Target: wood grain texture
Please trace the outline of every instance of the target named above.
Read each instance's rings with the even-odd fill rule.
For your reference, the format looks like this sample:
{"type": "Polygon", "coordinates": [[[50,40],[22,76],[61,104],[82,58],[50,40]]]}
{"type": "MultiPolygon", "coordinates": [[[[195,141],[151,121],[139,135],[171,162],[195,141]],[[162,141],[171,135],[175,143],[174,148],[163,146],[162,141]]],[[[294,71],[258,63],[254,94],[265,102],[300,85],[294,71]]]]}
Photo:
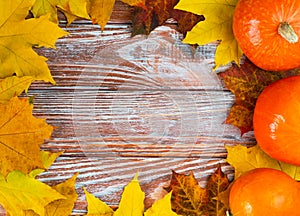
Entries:
{"type": "Polygon", "coordinates": [[[56,50],[41,49],[37,51],[48,58],[48,64],[57,83],[54,87],[47,83],[37,82],[30,87],[28,95],[36,95],[34,103],[34,114],[39,117],[46,118],[48,123],[56,127],[52,137],[43,145],[43,149],[54,151],[64,151],[63,155],[56,161],[50,169],[38,178],[52,185],[71,177],[74,173],[79,172],[77,187],[79,197],[74,210],[74,214],[85,214],[86,204],[82,186],[113,207],[118,204],[123,187],[132,179],[135,173],[139,172],[142,189],[146,192],[146,208],[165,193],[162,187],[167,185],[171,175],[171,170],[182,173],[194,172],[201,185],[205,185],[206,178],[211,175],[219,162],[223,164],[223,170],[231,177],[233,169],[225,162],[226,152],[223,144],[233,145],[239,143],[251,146],[255,141],[251,132],[241,137],[239,131],[232,126],[223,124],[230,107],[234,102],[234,96],[224,88],[212,70],[214,53],[217,44],[212,44],[195,49],[181,42],[182,36],[176,32],[176,24],[172,21],[157,29],[148,36],[141,35],[131,38],[131,24],[132,8],[117,0],[112,19],[102,33],[100,27],[84,20],[76,21],[66,29],[70,35],[57,41],[56,50]]]}

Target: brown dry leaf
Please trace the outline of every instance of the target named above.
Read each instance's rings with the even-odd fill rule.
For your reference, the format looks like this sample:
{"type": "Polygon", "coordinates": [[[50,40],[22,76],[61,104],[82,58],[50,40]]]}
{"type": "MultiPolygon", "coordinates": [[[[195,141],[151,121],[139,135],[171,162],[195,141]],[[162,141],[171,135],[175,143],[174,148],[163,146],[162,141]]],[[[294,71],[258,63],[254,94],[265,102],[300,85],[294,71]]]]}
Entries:
{"type": "MultiPolygon", "coordinates": [[[[45,206],[45,215],[48,216],[67,216],[72,214],[72,212],[73,208],[78,196],[76,191],[75,188],[76,179],[78,175],[79,174],[75,174],[74,176],[64,182],[61,183],[52,187],[56,191],[66,197],[64,198],[66,199],[60,199],[52,201],[52,202],[45,206]]],[[[28,216],[39,216],[34,211],[30,210],[26,211],[25,210],[25,215],[28,216]]]]}
{"type": "Polygon", "coordinates": [[[179,174],[173,171],[173,173],[170,185],[166,190],[168,191],[172,191],[172,208],[176,213],[181,215],[200,216],[224,216],[226,211],[228,210],[227,206],[220,199],[219,195],[228,189],[229,183],[227,176],[222,172],[220,164],[215,171],[210,177],[205,188],[201,188],[198,183],[192,172],[190,175],[179,174]]]}
{"type": "Polygon", "coordinates": [[[33,105],[28,103],[28,99],[20,99],[14,96],[9,102],[4,105],[0,105],[0,155],[1,153],[0,162],[0,173],[5,176],[12,170],[19,170],[25,173],[28,173],[37,168],[44,169],[40,155],[40,145],[44,143],[44,140],[50,138],[53,128],[46,123],[45,119],[36,119],[32,114],[33,105]]]}
{"type": "Polygon", "coordinates": [[[231,187],[233,183],[232,181],[227,188],[225,188],[227,189],[219,193],[217,197],[215,199],[222,203],[226,209],[230,209],[229,200],[229,198],[231,187]]]}
{"type": "Polygon", "coordinates": [[[0,80],[0,104],[3,104],[7,102],[13,97],[15,96],[19,96],[23,91],[27,92],[28,89],[34,79],[33,77],[29,76],[20,77],[12,76],[13,77],[8,77],[4,79],[0,80]]]}
{"type": "Polygon", "coordinates": [[[205,189],[201,188],[194,176],[192,172],[189,175],[179,174],[172,170],[172,176],[170,186],[165,190],[172,191],[172,198],[171,202],[172,204],[172,208],[177,214],[184,215],[196,216],[205,215],[205,207],[207,204],[208,193],[205,189]]]}
{"type": "Polygon", "coordinates": [[[235,168],[235,179],[242,175],[244,173],[253,169],[258,168],[271,168],[275,169],[280,170],[286,173],[296,180],[300,181],[300,167],[284,163],[276,160],[267,155],[258,145],[248,148],[244,146],[240,145],[234,146],[225,146],[228,153],[227,158],[227,162],[235,168]]]}
{"type": "Polygon", "coordinates": [[[200,21],[204,21],[204,17],[180,10],[174,9],[174,7],[178,2],[180,0],[146,0],[145,8],[141,7],[135,7],[133,19],[133,26],[132,35],[145,34],[147,35],[154,29],[158,26],[163,25],[168,19],[173,18],[178,21],[178,30],[185,35],[187,31],[191,30],[194,25],[200,21]]]}
{"type": "Polygon", "coordinates": [[[35,47],[40,47],[55,48],[55,43],[57,39],[68,34],[55,24],[48,20],[48,15],[37,18],[25,19],[32,5],[31,0],[16,0],[14,1],[1,1],[0,6],[0,54],[1,58],[0,67],[0,78],[10,77],[14,74],[18,76],[31,76],[38,80],[43,80],[47,82],[55,83],[50,73],[50,71],[46,63],[46,58],[38,55],[32,48],[35,47]]]}
{"type": "Polygon", "coordinates": [[[209,179],[207,183],[206,188],[208,195],[208,202],[206,206],[205,207],[208,215],[215,216],[224,216],[228,208],[222,201],[218,199],[219,195],[227,189],[229,185],[229,182],[227,176],[222,172],[220,164],[219,164],[216,170],[213,174],[209,179]]]}
{"type": "Polygon", "coordinates": [[[300,74],[300,70],[298,69],[293,70],[286,72],[270,72],[262,70],[258,68],[247,59],[240,67],[234,64],[228,69],[224,72],[218,74],[223,81],[226,88],[230,90],[235,96],[235,103],[232,107],[230,112],[226,120],[226,123],[231,124],[239,128],[242,135],[247,132],[253,130],[252,120],[255,104],[258,97],[265,87],[274,82],[282,78],[294,75],[300,74]]]}
{"type": "Polygon", "coordinates": [[[9,215],[26,215],[23,211],[27,210],[31,210],[40,215],[45,215],[45,209],[44,207],[54,200],[65,199],[65,197],[47,185],[31,177],[30,177],[19,171],[11,171],[7,176],[7,178],[0,174],[0,203],[5,209],[9,215]]]}

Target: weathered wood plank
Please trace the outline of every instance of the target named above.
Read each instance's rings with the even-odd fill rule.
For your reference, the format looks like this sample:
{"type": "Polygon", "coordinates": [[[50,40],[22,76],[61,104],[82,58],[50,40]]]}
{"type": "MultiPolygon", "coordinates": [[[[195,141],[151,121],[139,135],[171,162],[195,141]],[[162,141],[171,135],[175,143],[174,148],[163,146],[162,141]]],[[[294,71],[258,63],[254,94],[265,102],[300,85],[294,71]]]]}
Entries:
{"type": "Polygon", "coordinates": [[[36,95],[34,114],[40,117],[47,118],[48,122],[56,127],[51,140],[45,144],[44,148],[52,149],[59,148],[66,150],[65,154],[86,154],[107,156],[118,155],[122,156],[157,157],[165,156],[172,157],[192,157],[198,154],[207,157],[224,156],[224,143],[232,143],[237,141],[246,142],[246,140],[240,139],[237,129],[223,124],[229,109],[233,101],[232,95],[227,92],[219,91],[101,91],[85,89],[75,93],[71,91],[51,90],[45,91],[31,90],[29,95],[36,95]]]}
{"type": "MultiPolygon", "coordinates": [[[[255,143],[252,133],[245,134],[241,139],[238,129],[223,123],[234,100],[233,94],[225,90],[212,69],[214,65],[213,58],[216,44],[194,48],[181,42],[182,35],[175,31],[177,25],[172,21],[166,26],[158,28],[148,36],[137,36],[131,39],[131,24],[132,8],[120,1],[116,1],[115,9],[110,22],[102,33],[98,25],[93,25],[90,21],[78,20],[65,29],[71,33],[58,41],[56,50],[38,49],[39,53],[49,58],[48,63],[58,85],[52,86],[47,83],[35,82],[29,90],[29,96],[36,95],[34,113],[38,117],[46,118],[48,123],[56,127],[51,138],[41,148],[53,151],[64,150],[64,154],[56,161],[50,169],[39,177],[43,181],[52,184],[58,183],[79,172],[77,187],[79,195],[73,214],[82,214],[87,210],[82,188],[83,186],[109,204],[114,206],[118,204],[123,187],[129,182],[138,170],[142,188],[146,193],[146,207],[150,206],[153,201],[161,197],[164,193],[162,188],[168,184],[172,169],[181,173],[193,172],[203,187],[208,176],[212,174],[218,163],[222,163],[224,171],[231,177],[232,169],[225,161],[226,154],[224,144],[232,144],[241,143],[249,146],[255,143]]],[[[62,26],[66,23],[62,21],[62,26]]]]}
{"type": "MultiPolygon", "coordinates": [[[[92,37],[97,42],[91,42],[92,39],[85,35],[70,40],[69,38],[61,39],[57,46],[58,50],[51,50],[45,49],[43,54],[49,58],[48,62],[53,75],[57,82],[57,86],[51,88],[65,88],[71,86],[76,86],[98,87],[99,90],[110,90],[121,89],[125,90],[146,89],[175,89],[179,90],[198,89],[214,89],[219,90],[223,89],[215,73],[212,72],[214,52],[216,48],[216,44],[198,47],[196,50],[189,45],[182,43],[178,32],[168,27],[159,27],[148,36],[140,35],[130,38],[128,34],[125,38],[121,39],[114,35],[112,40],[105,42],[107,36],[92,37]]],[[[47,89],[50,86],[46,84],[39,83],[31,87],[40,89],[43,85],[47,89]]]]}

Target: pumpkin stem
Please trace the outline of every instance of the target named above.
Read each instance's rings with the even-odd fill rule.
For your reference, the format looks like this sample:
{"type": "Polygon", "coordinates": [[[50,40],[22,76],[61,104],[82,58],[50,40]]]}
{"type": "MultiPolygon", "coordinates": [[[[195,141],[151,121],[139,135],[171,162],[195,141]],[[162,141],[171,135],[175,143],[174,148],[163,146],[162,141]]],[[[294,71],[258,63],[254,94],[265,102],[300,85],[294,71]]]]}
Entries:
{"type": "Polygon", "coordinates": [[[298,36],[295,32],[291,25],[287,22],[281,22],[278,27],[278,34],[281,36],[290,43],[294,43],[298,42],[298,36]]]}

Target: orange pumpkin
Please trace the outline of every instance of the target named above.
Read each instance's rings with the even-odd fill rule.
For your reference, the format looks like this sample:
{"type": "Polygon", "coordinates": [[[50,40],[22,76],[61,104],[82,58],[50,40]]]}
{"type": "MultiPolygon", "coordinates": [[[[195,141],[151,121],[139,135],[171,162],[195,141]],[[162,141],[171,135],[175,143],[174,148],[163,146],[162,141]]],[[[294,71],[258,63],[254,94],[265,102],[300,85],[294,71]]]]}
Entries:
{"type": "Polygon", "coordinates": [[[288,163],[300,166],[300,76],[294,76],[282,79],[273,83],[264,89],[262,93],[258,97],[254,111],[253,121],[254,133],[256,139],[262,150],[275,159],[288,163]]]}
{"type": "Polygon", "coordinates": [[[300,195],[300,184],[286,174],[278,170],[267,168],[257,168],[246,173],[237,179],[233,184],[230,190],[229,203],[231,212],[233,216],[282,216],[287,215],[292,216],[300,215],[299,211],[300,201],[299,197],[300,195]]]}
{"type": "Polygon", "coordinates": [[[278,71],[291,69],[300,66],[300,0],[239,0],[236,6],[233,19],[233,29],[234,35],[240,47],[246,56],[257,66],[265,70],[278,71]]]}

